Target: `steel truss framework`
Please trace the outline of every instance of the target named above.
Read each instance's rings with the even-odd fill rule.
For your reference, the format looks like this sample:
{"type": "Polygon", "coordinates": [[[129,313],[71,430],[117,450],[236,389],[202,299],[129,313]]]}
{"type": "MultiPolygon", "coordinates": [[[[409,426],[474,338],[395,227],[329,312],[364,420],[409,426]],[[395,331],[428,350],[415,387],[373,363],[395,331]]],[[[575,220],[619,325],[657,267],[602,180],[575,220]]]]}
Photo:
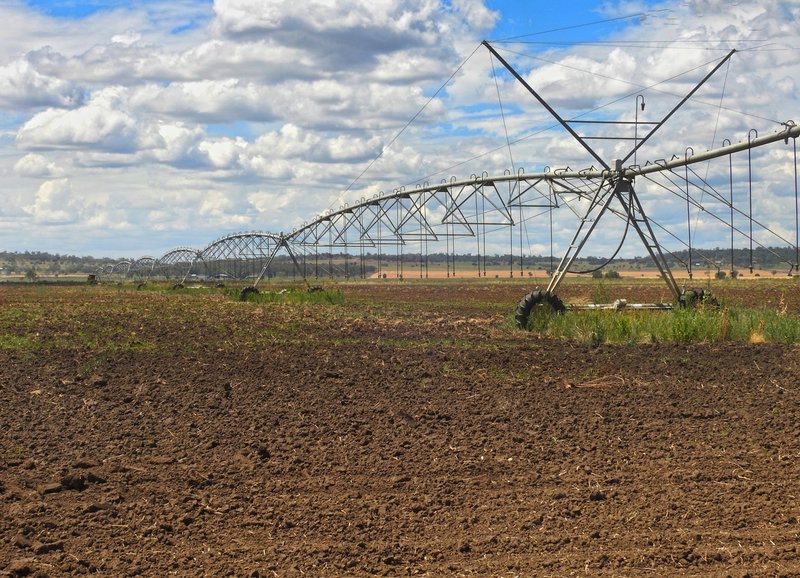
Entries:
{"type": "MultiPolygon", "coordinates": [[[[753,217],[751,182],[748,208],[733,202],[733,159],[740,161],[745,150],[752,180],[752,150],[769,144],[793,141],[795,217],[799,221],[796,142],[800,128],[788,120],[780,131],[759,138],[753,130],[746,141],[732,145],[727,139],[719,149],[693,155],[688,148],[684,156],[638,165],[623,166],[654,133],[732,56],[733,50],[659,122],[647,134],[637,140],[627,156],[608,165],[572,127],[572,123],[561,118],[487,42],[487,48],[599,163],[600,167],[576,171],[569,168],[538,173],[508,172],[501,175],[472,175],[469,179],[444,181],[377,195],[324,213],[288,233],[242,232],[220,238],[201,251],[180,246],[156,260],[148,256],[126,264],[128,276],[177,278],[185,281],[189,275],[254,279],[256,284],[270,274],[279,253],[288,254],[291,273],[302,277],[365,276],[365,255],[377,255],[379,276],[384,257],[394,251],[395,274],[402,278],[404,264],[412,260],[420,276],[427,275],[429,254],[444,247],[447,260],[447,276],[456,275],[455,262],[450,263],[450,254],[473,246],[477,252],[477,274],[486,276],[486,238],[506,237],[511,256],[510,273],[514,276],[514,252],[519,256],[518,275],[523,275],[524,236],[532,233],[538,240],[548,235],[548,225],[534,218],[549,215],[552,246],[552,211],[565,207],[574,213],[578,224],[569,246],[557,266],[552,267],[547,293],[554,293],[605,214],[615,215],[636,233],[676,300],[681,293],[657,234],[670,237],[689,249],[688,273],[692,276],[690,209],[704,212],[731,229],[731,251],[734,233],[749,240],[751,259],[757,230],[772,232],[767,225],[753,217]],[[647,189],[669,193],[686,204],[689,241],[684,242],[673,228],[663,226],[648,216],[634,184],[638,181],[647,189]],[[692,170],[693,164],[726,159],[730,177],[729,196],[692,170]],[[748,222],[748,230],[741,229],[741,222],[748,222]]],[[[800,268],[800,221],[793,242],[775,233],[775,239],[795,248],[795,260],[787,262],[791,270],[800,268]]]]}

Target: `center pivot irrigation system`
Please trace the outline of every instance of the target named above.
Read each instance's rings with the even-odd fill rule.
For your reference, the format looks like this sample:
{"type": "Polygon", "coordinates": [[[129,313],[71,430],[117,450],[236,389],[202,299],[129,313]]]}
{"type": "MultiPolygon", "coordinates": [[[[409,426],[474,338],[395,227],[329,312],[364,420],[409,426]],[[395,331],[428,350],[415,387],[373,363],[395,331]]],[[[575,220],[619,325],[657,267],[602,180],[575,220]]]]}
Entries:
{"type": "MultiPolygon", "coordinates": [[[[566,308],[555,292],[604,215],[610,211],[622,216],[636,232],[655,266],[667,285],[675,301],[686,306],[703,297],[703,290],[682,290],[675,279],[654,232],[654,228],[644,209],[634,188],[635,177],[658,172],[669,171],[767,144],[779,140],[795,139],[800,133],[800,129],[792,120],[785,123],[785,130],[781,133],[710,151],[644,167],[624,165],[737,51],[732,50],[641,139],[635,138],[635,145],[623,158],[615,160],[612,167],[573,128],[572,123],[562,118],[488,42],[483,42],[489,51],[601,166],[602,170],[584,171],[573,177],[598,183],[588,208],[581,218],[570,243],[544,291],[536,290],[526,295],[519,303],[515,315],[517,324],[524,328],[534,307],[545,307],[557,312],[566,308]],[[612,201],[617,201],[618,208],[612,209],[612,201]]],[[[669,309],[669,304],[638,304],[638,308],[669,309]]],[[[689,241],[689,274],[691,279],[692,246],[689,241]]],[[[625,301],[618,302],[614,306],[625,306],[625,301]]],[[[614,121],[606,121],[610,124],[621,124],[614,121]]],[[[687,204],[690,198],[687,191],[687,204]]]]}
{"type": "MultiPolygon", "coordinates": [[[[793,121],[783,122],[779,131],[762,137],[753,129],[742,143],[722,142],[722,147],[696,154],[690,147],[679,157],[636,165],[637,152],[736,52],[730,50],[658,123],[638,120],[639,96],[644,111],[644,97],[637,95],[636,121],[563,119],[487,41],[482,44],[600,166],[577,171],[569,168],[528,173],[521,169],[491,176],[486,173],[382,193],[324,212],[288,233],[244,232],[221,237],[202,250],[180,247],[159,258],[145,257],[112,265],[98,274],[129,276],[143,281],[159,276],[178,280],[177,287],[192,277],[221,280],[233,278],[251,281],[242,294],[254,293],[262,280],[275,274],[276,264],[285,268],[281,273],[305,278],[386,276],[427,278],[433,256],[445,260],[447,277],[456,276],[456,250],[469,250],[478,276],[487,277],[487,237],[497,248],[499,239],[510,249],[510,276],[524,277],[524,241],[530,246],[529,228],[541,240],[549,227],[534,219],[549,216],[550,255],[549,282],[546,289],[533,291],[522,299],[516,311],[517,323],[524,328],[534,307],[559,311],[566,308],[555,292],[600,224],[613,216],[625,225],[617,255],[630,229],[635,231],[675,302],[684,305],[702,296],[700,290],[680,288],[670,268],[678,263],[686,267],[690,280],[695,259],[720,266],[692,246],[691,210],[730,230],[730,270],[734,273],[734,237],[749,242],[749,267],[752,275],[754,244],[787,264],[790,272],[800,270],[800,204],[798,197],[796,140],[800,131],[793,121]],[[793,188],[791,212],[795,215],[794,241],[787,240],[786,228],[768,224],[769,211],[789,214],[789,206],[762,210],[757,219],[753,211],[753,150],[774,143],[790,144],[791,153],[779,153],[786,163],[792,158],[794,170],[774,171],[786,178],[781,202],[791,202],[787,191],[793,188]],[[614,137],[618,142],[633,141],[633,147],[623,156],[608,163],[588,142],[594,137],[577,133],[574,126],[592,123],[596,126],[611,125],[613,131],[634,128],[634,137],[614,137]],[[675,222],[665,227],[648,214],[634,184],[638,178],[648,192],[656,192],[660,202],[685,203],[687,241],[677,234],[675,222]],[[567,207],[578,221],[574,234],[557,266],[553,254],[553,212],[567,207]],[[657,230],[689,253],[688,261],[666,248],[656,237],[657,230]],[[714,166],[717,181],[728,180],[724,187],[707,179],[709,163],[717,158],[725,167],[714,166]],[[793,259],[769,249],[767,244],[791,247],[793,259]],[[701,175],[691,166],[706,161],[706,176],[701,175]],[[279,264],[275,257],[284,254],[289,256],[279,264]],[[378,265],[368,272],[367,261],[378,265]],[[640,137],[639,127],[650,128],[640,137]],[[734,198],[734,177],[738,199],[734,198]]],[[[628,307],[671,308],[671,304],[642,304],[628,307]]],[[[458,275],[467,276],[462,264],[458,275]]]]}

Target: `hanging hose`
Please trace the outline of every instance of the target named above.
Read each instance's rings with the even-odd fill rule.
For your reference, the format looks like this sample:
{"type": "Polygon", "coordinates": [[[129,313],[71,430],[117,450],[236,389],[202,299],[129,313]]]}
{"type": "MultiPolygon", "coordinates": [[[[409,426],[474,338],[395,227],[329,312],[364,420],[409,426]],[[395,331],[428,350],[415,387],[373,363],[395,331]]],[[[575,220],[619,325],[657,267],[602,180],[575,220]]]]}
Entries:
{"type": "Polygon", "coordinates": [[[565,272],[573,274],[588,274],[593,273],[602,269],[608,265],[614,260],[621,250],[623,246],[627,236],[630,226],[630,216],[627,217],[625,229],[620,243],[615,251],[611,257],[604,263],[598,267],[582,271],[578,271],[568,270],[565,272]]]}

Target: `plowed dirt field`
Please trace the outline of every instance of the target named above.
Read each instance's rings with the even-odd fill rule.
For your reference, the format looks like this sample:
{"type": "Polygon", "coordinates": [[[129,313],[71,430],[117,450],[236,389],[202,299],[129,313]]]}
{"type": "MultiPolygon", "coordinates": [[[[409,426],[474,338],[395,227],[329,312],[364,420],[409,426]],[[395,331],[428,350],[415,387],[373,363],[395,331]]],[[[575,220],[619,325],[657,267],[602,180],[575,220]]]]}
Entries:
{"type": "MultiPolygon", "coordinates": [[[[95,574],[106,576],[800,576],[800,348],[773,344],[592,346],[540,338],[511,328],[513,307],[528,287],[520,283],[397,283],[341,285],[343,304],[237,303],[219,290],[153,291],[114,287],[0,287],[0,575],[63,576],[95,574]]],[[[798,315],[800,287],[775,293],[764,282],[727,289],[729,299],[773,301],[798,315]]],[[[665,290],[657,285],[641,288],[645,299],[658,299],[665,290]]],[[[583,290],[566,286],[565,299],[583,290]]]]}

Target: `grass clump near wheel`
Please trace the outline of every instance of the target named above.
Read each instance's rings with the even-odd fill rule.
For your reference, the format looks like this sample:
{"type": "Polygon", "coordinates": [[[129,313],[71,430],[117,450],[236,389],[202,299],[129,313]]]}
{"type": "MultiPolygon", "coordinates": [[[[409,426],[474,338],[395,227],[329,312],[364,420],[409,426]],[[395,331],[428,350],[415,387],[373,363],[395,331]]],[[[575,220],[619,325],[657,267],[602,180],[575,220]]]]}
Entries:
{"type": "Polygon", "coordinates": [[[718,307],[719,305],[718,301],[712,296],[710,292],[700,288],[692,288],[682,291],[679,297],[679,304],[680,308],[690,308],[702,305],[708,305],[718,307]]]}
{"type": "Polygon", "coordinates": [[[534,290],[523,297],[518,304],[515,314],[515,319],[517,326],[522,329],[529,329],[532,313],[551,314],[565,312],[565,307],[562,301],[555,294],[551,294],[540,290],[534,290]]]}
{"type": "Polygon", "coordinates": [[[242,289],[240,293],[240,301],[247,301],[250,296],[259,294],[259,290],[254,286],[247,286],[242,289]]]}

